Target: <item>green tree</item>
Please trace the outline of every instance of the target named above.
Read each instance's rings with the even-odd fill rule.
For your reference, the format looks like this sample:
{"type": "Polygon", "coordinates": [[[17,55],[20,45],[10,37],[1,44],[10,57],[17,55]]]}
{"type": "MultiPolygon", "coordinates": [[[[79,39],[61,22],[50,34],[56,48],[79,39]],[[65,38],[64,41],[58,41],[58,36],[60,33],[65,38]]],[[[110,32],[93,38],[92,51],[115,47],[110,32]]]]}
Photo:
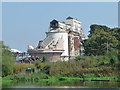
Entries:
{"type": "Polygon", "coordinates": [[[120,62],[120,28],[114,28],[110,29],[110,34],[114,36],[115,36],[118,41],[117,49],[118,59],[120,62]]]}
{"type": "Polygon", "coordinates": [[[115,53],[117,49],[118,43],[118,42],[117,38],[113,35],[111,35],[110,30],[111,29],[105,26],[97,25],[91,25],[90,28],[90,33],[87,40],[85,40],[82,42],[85,49],[85,54],[88,55],[106,55],[115,53]]]}
{"type": "Polygon", "coordinates": [[[12,74],[13,73],[13,69],[14,61],[15,61],[13,56],[12,55],[12,54],[9,48],[2,43],[4,42],[0,42],[0,43],[2,46],[1,50],[2,48],[2,76],[6,76],[12,74]]]}

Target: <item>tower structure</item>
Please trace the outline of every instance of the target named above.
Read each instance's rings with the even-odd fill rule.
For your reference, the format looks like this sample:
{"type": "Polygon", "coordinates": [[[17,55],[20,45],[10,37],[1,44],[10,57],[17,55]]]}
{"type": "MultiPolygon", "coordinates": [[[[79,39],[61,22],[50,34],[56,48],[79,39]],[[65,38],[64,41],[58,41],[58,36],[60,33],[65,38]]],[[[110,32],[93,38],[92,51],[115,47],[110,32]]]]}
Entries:
{"type": "Polygon", "coordinates": [[[75,57],[80,55],[80,42],[83,38],[82,39],[83,35],[81,26],[81,22],[78,20],[71,17],[67,17],[69,18],[66,18],[66,22],[61,22],[56,20],[52,20],[50,23],[49,30],[50,31],[46,32],[46,38],[42,41],[40,41],[37,47],[33,49],[28,48],[28,53],[32,55],[36,55],[40,57],[41,59],[42,57],[40,56],[44,56],[49,57],[48,59],[50,59],[51,56],[51,60],[48,61],[67,61],[71,59],[74,59],[75,57]]]}

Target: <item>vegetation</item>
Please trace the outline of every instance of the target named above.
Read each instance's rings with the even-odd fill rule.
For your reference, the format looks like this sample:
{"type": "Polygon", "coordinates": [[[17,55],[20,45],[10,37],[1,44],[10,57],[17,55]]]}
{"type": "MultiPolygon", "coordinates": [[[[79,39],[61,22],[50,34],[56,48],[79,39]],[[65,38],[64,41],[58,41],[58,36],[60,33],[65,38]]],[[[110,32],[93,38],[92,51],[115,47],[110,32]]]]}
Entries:
{"type": "MultiPolygon", "coordinates": [[[[0,78],[2,75],[2,67],[1,69],[2,65],[2,42],[0,42],[0,78]]],[[[1,81],[1,77],[0,79],[1,81]]]]}
{"type": "Polygon", "coordinates": [[[15,62],[15,58],[12,54],[12,52],[11,52],[9,47],[4,45],[3,41],[2,43],[1,41],[0,44],[2,46],[1,50],[2,48],[2,61],[1,59],[2,63],[1,61],[2,65],[1,63],[2,67],[2,77],[9,76],[7,75],[17,74],[21,72],[23,71],[21,70],[23,70],[30,67],[32,68],[36,67],[32,64],[16,64],[15,62]]]}
{"type": "Polygon", "coordinates": [[[85,57],[81,57],[83,58],[79,61],[74,61],[76,60],[65,62],[61,62],[45,63],[41,63],[38,65],[39,67],[38,69],[42,70],[40,71],[43,72],[49,75],[58,75],[72,77],[87,77],[89,75],[91,77],[96,77],[111,76],[118,76],[120,75],[118,67],[119,67],[119,65],[118,61],[117,56],[113,56],[115,57],[111,59],[111,57],[103,56],[98,56],[96,57],[92,56],[89,56],[85,57]],[[113,62],[114,60],[114,64],[113,62]]]}
{"type": "Polygon", "coordinates": [[[90,34],[88,35],[88,39],[83,41],[83,45],[85,49],[85,55],[91,56],[92,55],[96,56],[97,55],[114,55],[112,54],[116,55],[117,54],[118,56],[118,49],[119,51],[118,46],[120,45],[118,45],[120,41],[120,35],[119,31],[120,33],[120,28],[112,28],[112,29],[105,26],[97,25],[91,25],[90,28],[90,34]]]}
{"type": "Polygon", "coordinates": [[[46,62],[46,56],[43,56],[42,61],[42,62],[46,62]]]}
{"type": "Polygon", "coordinates": [[[13,74],[13,65],[15,61],[14,56],[13,58],[11,51],[10,53],[9,47],[5,46],[3,42],[0,42],[0,43],[2,46],[2,75],[3,77],[8,75],[13,74]]]}
{"type": "Polygon", "coordinates": [[[120,76],[119,78],[120,73],[118,68],[119,62],[118,64],[117,56],[113,58],[114,60],[114,64],[115,65],[111,64],[111,57],[103,56],[96,56],[98,57],[90,56],[85,57],[81,57],[83,58],[77,61],[74,60],[66,62],[54,62],[50,63],[46,62],[44,63],[40,61],[37,61],[35,64],[35,66],[34,65],[24,64],[18,64],[16,65],[14,71],[15,69],[14,75],[9,75],[3,78],[3,84],[6,83],[13,81],[30,82],[45,82],[47,81],[53,83],[57,81],[58,81],[81,80],[98,81],[120,81],[120,76]],[[33,68],[37,67],[36,68],[38,71],[34,73],[29,74],[27,73],[22,73],[22,70],[29,67],[33,68]]]}

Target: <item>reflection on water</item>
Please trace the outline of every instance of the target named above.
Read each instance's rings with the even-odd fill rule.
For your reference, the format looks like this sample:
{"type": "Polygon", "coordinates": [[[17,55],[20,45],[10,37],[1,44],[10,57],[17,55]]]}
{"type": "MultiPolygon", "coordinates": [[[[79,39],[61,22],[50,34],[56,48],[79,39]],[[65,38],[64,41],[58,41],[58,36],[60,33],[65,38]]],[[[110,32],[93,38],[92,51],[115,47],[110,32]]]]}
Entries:
{"type": "Polygon", "coordinates": [[[46,88],[53,87],[51,88],[55,87],[59,87],[62,88],[62,87],[66,88],[71,87],[86,88],[99,88],[97,87],[104,88],[115,88],[120,87],[120,82],[105,81],[81,81],[78,80],[74,81],[63,81],[49,82],[48,81],[44,82],[15,82],[9,83],[5,85],[3,85],[3,88],[43,88],[48,87],[46,88]]]}

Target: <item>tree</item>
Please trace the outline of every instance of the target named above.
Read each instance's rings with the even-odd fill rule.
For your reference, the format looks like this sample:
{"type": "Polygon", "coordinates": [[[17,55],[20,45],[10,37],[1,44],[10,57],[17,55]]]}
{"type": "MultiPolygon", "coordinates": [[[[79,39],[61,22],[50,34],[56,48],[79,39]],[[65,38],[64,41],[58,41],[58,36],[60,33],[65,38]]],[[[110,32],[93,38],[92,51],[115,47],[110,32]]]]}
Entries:
{"type": "Polygon", "coordinates": [[[110,34],[114,36],[115,36],[118,41],[117,50],[118,48],[117,52],[118,50],[118,59],[120,62],[120,53],[119,55],[120,51],[120,28],[114,28],[110,29],[110,34]]]}
{"type": "Polygon", "coordinates": [[[2,52],[2,76],[6,76],[12,74],[13,72],[13,66],[15,59],[14,61],[14,57],[13,57],[11,52],[8,47],[3,44],[3,42],[0,42],[0,43],[2,47],[1,46],[2,52]]]}
{"type": "Polygon", "coordinates": [[[90,28],[90,33],[87,40],[85,40],[82,42],[85,49],[85,54],[88,55],[104,55],[113,54],[113,52],[116,52],[118,44],[118,41],[116,37],[110,33],[110,28],[106,27],[107,26],[95,25],[91,25],[90,28]]]}

